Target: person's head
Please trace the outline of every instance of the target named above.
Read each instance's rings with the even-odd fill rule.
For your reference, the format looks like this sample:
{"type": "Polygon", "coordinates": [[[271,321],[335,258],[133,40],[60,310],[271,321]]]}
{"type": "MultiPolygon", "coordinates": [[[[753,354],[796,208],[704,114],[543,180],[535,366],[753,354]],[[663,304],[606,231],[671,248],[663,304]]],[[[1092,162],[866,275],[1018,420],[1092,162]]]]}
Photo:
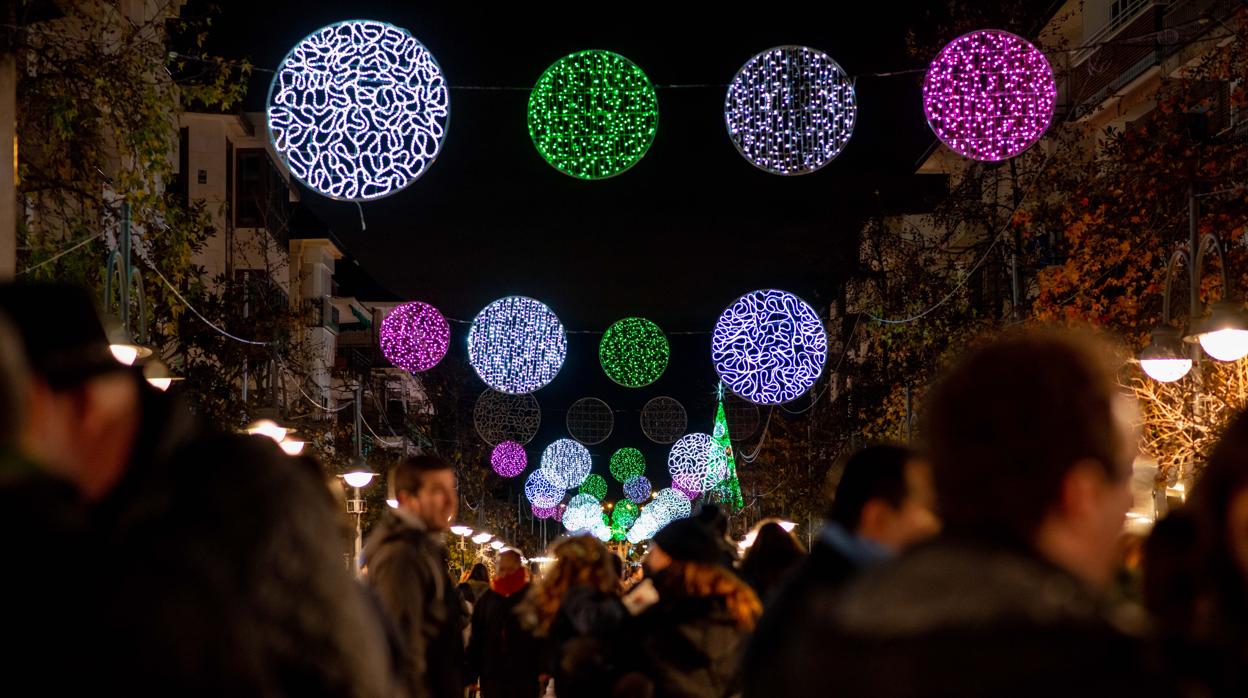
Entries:
{"type": "Polygon", "coordinates": [[[1202,555],[1205,559],[1203,567],[1220,601],[1239,605],[1239,610],[1248,611],[1248,412],[1234,419],[1213,451],[1207,465],[1193,489],[1186,505],[1201,542],[1202,555]]]}
{"type": "Polygon", "coordinates": [[[706,503],[701,506],[699,511],[693,518],[699,521],[714,533],[721,537],[726,537],[728,532],[729,522],[727,517],[718,505],[711,503],[706,503]]]}
{"type": "Polygon", "coordinates": [[[827,517],[850,533],[895,551],[903,549],[937,533],[941,524],[934,512],[935,502],[930,466],[909,449],[895,445],[874,445],[858,451],[846,462],[827,517]]]}
{"type": "Polygon", "coordinates": [[[483,563],[477,561],[472,567],[466,579],[477,581],[484,581],[488,582],[489,578],[489,572],[487,566],[483,563]]]}
{"type": "Polygon", "coordinates": [[[496,565],[496,576],[500,577],[504,577],[515,573],[519,570],[523,569],[523,560],[520,552],[512,548],[504,548],[499,553],[496,565]]]}
{"type": "Polygon", "coordinates": [[[1132,406],[1117,384],[1112,353],[1100,341],[1087,334],[1049,330],[1023,333],[988,344],[966,354],[936,385],[927,402],[927,437],[939,512],[949,532],[967,536],[1003,538],[1032,547],[1035,552],[1092,584],[1103,585],[1111,581],[1119,555],[1119,537],[1131,498],[1129,483],[1137,441],[1131,425],[1132,406]]]}
{"type": "Polygon", "coordinates": [[[129,462],[141,419],[142,382],[136,372],[113,357],[104,329],[89,295],[83,289],[65,284],[0,284],[0,311],[6,313],[20,337],[30,376],[24,387],[23,423],[16,442],[20,451],[51,472],[73,483],[89,499],[101,499],[120,481],[129,462]]]}
{"type": "Polygon", "coordinates": [[[741,564],[741,574],[756,584],[761,593],[770,589],[804,558],[806,552],[804,547],[791,532],[786,530],[777,519],[764,519],[753,528],[752,542],[741,564]]]}
{"type": "Polygon", "coordinates": [[[394,468],[394,486],[400,509],[420,518],[429,530],[437,532],[448,530],[457,512],[458,498],[454,469],[449,461],[434,455],[420,455],[409,457],[394,468]]]}
{"type": "Polygon", "coordinates": [[[671,566],[673,562],[696,562],[708,564],[717,564],[721,556],[721,549],[713,532],[697,519],[685,518],[668,523],[652,537],[644,563],[648,573],[658,573],[671,566]]]}
{"type": "Polygon", "coordinates": [[[560,541],[553,546],[550,554],[556,559],[525,603],[527,609],[524,614],[530,617],[535,631],[540,635],[546,634],[557,614],[564,595],[569,589],[585,587],[606,595],[618,595],[619,584],[611,558],[611,554],[603,543],[590,535],[575,535],[560,541]]]}

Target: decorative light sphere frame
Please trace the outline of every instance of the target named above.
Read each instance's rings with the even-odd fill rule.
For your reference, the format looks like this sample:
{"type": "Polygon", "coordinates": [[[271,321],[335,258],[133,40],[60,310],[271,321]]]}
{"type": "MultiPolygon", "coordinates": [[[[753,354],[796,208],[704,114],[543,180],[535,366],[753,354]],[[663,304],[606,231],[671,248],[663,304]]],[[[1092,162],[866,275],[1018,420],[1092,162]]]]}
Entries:
{"type": "Polygon", "coordinates": [[[534,392],[553,381],[563,365],[567,351],[567,339],[564,327],[552,310],[538,301],[522,296],[509,296],[490,303],[474,319],[469,331],[468,346],[470,364],[486,384],[502,393],[523,394],[534,392]]]}
{"type": "Polygon", "coordinates": [[[810,389],[821,374],[827,358],[827,337],[819,316],[811,307],[791,292],[771,289],[754,291],[739,298],[719,317],[712,335],[712,360],[721,379],[732,392],[756,404],[777,405],[792,401],[810,389]]]}
{"type": "Polygon", "coordinates": [[[449,325],[442,313],[428,303],[413,301],[394,307],[383,320],[379,328],[379,343],[383,356],[395,366],[411,373],[427,371],[437,365],[444,357],[449,347],[450,333],[449,325]]]}
{"type": "Polygon", "coordinates": [[[674,443],[685,433],[688,426],[688,417],[685,409],[679,401],[669,396],[660,396],[647,401],[640,414],[640,426],[646,437],[655,443],[663,445],[674,443]]]}
{"type": "Polygon", "coordinates": [[[524,489],[526,497],[532,505],[541,508],[557,507],[567,492],[565,488],[561,488],[547,480],[541,469],[534,469],[526,480],[524,489]]]}
{"type": "Polygon", "coordinates": [[[668,365],[670,357],[670,346],[666,337],[657,324],[645,318],[629,317],[614,322],[606,331],[599,344],[599,360],[605,374],[614,382],[624,387],[639,388],[652,384],[662,376],[668,365]]]}
{"type": "Polygon", "coordinates": [[[642,476],[645,472],[646,463],[644,454],[638,449],[631,447],[625,447],[617,450],[609,459],[609,470],[612,476],[620,483],[624,483],[635,477],[642,476]]]}
{"type": "Polygon", "coordinates": [[[645,154],[654,140],[658,122],[658,100],[655,88],[643,71],[629,59],[606,50],[585,50],[563,57],[547,68],[531,91],[528,106],[528,127],[531,138],[539,153],[553,168],[576,178],[592,180],[616,176],[634,166],[645,154]]]}
{"type": "Polygon", "coordinates": [[[577,400],[571,405],[566,415],[565,424],[569,434],[577,441],[586,445],[597,445],[607,440],[614,430],[614,414],[609,405],[600,399],[591,397],[585,397],[577,400]]]}
{"type": "Polygon", "coordinates": [[[552,484],[565,490],[579,486],[590,473],[592,466],[592,459],[587,449],[580,443],[571,439],[560,439],[547,446],[541,458],[540,470],[546,480],[552,484]]]}
{"type": "Polygon", "coordinates": [[[530,394],[516,395],[502,393],[492,389],[486,389],[478,398],[474,406],[473,415],[474,426],[479,436],[486,442],[493,445],[509,440],[527,445],[534,437],[541,425],[541,411],[536,397],[530,394]]]}
{"type": "Polygon", "coordinates": [[[493,448],[490,459],[492,468],[499,476],[506,478],[512,478],[522,473],[527,466],[527,455],[523,446],[515,441],[503,441],[493,448]]]}
{"type": "Polygon", "coordinates": [[[980,30],[958,37],[944,47],[930,64],[923,86],[924,111],[929,125],[939,140],[956,153],[977,161],[1001,161],[1017,156],[1035,144],[1051,125],[1056,108],[1057,87],[1052,68],[1042,52],[1028,41],[1011,33],[998,30],[980,30]]]}
{"type": "Polygon", "coordinates": [[[332,199],[359,202],[379,199],[401,191],[425,173],[440,153],[450,118],[450,94],[443,72],[431,53],[405,29],[375,20],[348,20],[320,28],[297,43],[281,62],[271,82],[267,104],[267,130],[275,150],[295,178],[315,192],[332,199]]]}
{"type": "Polygon", "coordinates": [[[851,138],[857,118],[857,103],[853,81],[836,61],[823,52],[806,46],[786,45],[765,50],[752,57],[737,72],[727,90],[724,112],[729,137],[740,154],[753,165],[769,173],[780,175],[800,175],[815,172],[828,164],[842,152],[851,138]]]}
{"type": "Polygon", "coordinates": [[[561,519],[561,514],[563,510],[560,506],[556,505],[548,507],[541,507],[531,504],[531,510],[534,517],[541,519],[561,519]]]}

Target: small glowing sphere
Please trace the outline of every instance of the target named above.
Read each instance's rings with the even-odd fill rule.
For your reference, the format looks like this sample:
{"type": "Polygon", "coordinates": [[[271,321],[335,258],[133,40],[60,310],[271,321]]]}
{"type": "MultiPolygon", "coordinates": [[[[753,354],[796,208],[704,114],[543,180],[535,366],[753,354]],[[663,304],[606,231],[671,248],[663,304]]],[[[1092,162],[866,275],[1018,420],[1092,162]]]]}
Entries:
{"type": "Polygon", "coordinates": [[[643,503],[649,500],[652,492],[652,486],[648,478],[642,475],[630,479],[624,483],[624,494],[633,502],[639,504],[643,503]]]}
{"type": "Polygon", "coordinates": [[[599,361],[607,377],[623,387],[638,388],[653,384],[665,372],[670,356],[669,344],[661,329],[652,321],[643,318],[629,317],[615,322],[605,331],[599,346],[599,361]]]}
{"type": "Polygon", "coordinates": [[[593,497],[598,500],[602,500],[606,497],[608,489],[608,484],[602,476],[595,473],[590,473],[580,485],[578,492],[582,494],[586,494],[593,497]]]}
{"type": "Polygon", "coordinates": [[[589,452],[582,444],[570,439],[560,439],[549,445],[542,454],[540,471],[548,482],[565,490],[579,486],[590,473],[592,462],[589,452]]]}
{"type": "Polygon", "coordinates": [[[630,447],[626,447],[618,450],[612,455],[609,461],[609,471],[616,480],[622,483],[626,482],[633,478],[643,475],[645,471],[646,463],[643,453],[638,449],[630,447]]]}
{"type": "Polygon", "coordinates": [[[525,495],[532,505],[543,508],[557,506],[565,494],[565,488],[559,487],[549,482],[543,474],[541,468],[531,472],[525,483],[525,495]]]}
{"type": "Polygon", "coordinates": [[[811,307],[792,293],[779,290],[758,290],[742,296],[720,315],[712,336],[712,360],[721,379],[732,392],[756,404],[777,405],[792,401],[812,387],[822,372],[827,355],[827,337],[819,316],[811,307]]]}
{"type": "Polygon", "coordinates": [[[443,315],[431,305],[421,302],[410,302],[395,307],[386,315],[379,328],[379,343],[383,356],[395,366],[412,373],[423,372],[436,366],[446,354],[449,347],[450,331],[449,325],[443,315]]]}
{"type": "Polygon", "coordinates": [[[548,384],[556,377],[564,362],[567,350],[566,332],[558,318],[547,306],[533,299],[520,296],[509,296],[495,301],[482,310],[474,320],[469,330],[468,347],[470,364],[486,384],[502,393],[517,394],[530,393],[548,384]]]}
{"type": "Polygon", "coordinates": [[[658,120],[657,92],[643,71],[628,59],[609,51],[588,50],[571,54],[552,64],[541,76],[531,92],[528,107],[528,131],[537,150],[550,165],[568,175],[583,179],[601,179],[618,175],[633,166],[645,155],[655,136],[658,120]]]}
{"type": "Polygon", "coordinates": [[[929,67],[923,87],[924,110],[929,124],[936,136],[954,152],[977,161],[1000,161],[1019,155],[1040,139],[1050,126],[1056,107],[1056,84],[1051,66],[1043,54],[1025,39],[1004,31],[982,30],[963,35],[944,47],[929,67]]]}
{"type": "Polygon", "coordinates": [[[523,472],[527,465],[527,456],[522,445],[513,441],[505,441],[495,446],[492,451],[490,460],[493,470],[502,477],[507,478],[515,477],[523,472]]]}

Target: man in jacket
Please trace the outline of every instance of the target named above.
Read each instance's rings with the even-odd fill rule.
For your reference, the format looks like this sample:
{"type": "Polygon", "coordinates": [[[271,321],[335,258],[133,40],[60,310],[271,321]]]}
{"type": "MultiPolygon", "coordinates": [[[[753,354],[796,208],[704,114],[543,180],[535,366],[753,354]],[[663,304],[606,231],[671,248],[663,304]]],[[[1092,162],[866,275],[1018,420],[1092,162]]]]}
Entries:
{"type": "Polygon", "coordinates": [[[518,550],[507,548],[500,551],[495,575],[473,610],[472,630],[468,648],[468,663],[470,677],[479,677],[479,685],[485,698],[533,698],[537,695],[540,660],[537,641],[522,626],[515,610],[530,588],[529,576],[518,550]]]}
{"type": "MultiPolygon", "coordinates": [[[[336,552],[324,542],[335,537],[335,512],[320,477],[298,468],[267,438],[202,431],[176,397],[151,389],[136,370],[115,361],[90,297],[81,289],[61,284],[0,285],[0,309],[8,314],[20,334],[34,387],[19,442],[22,457],[71,484],[83,501],[88,523],[81,546],[57,552],[74,563],[74,593],[62,595],[47,608],[76,614],[68,624],[48,618],[47,627],[72,629],[61,646],[61,663],[78,668],[56,679],[70,693],[64,682],[89,681],[88,690],[100,694],[207,696],[240,695],[375,696],[392,691],[380,630],[336,552]]],[[[44,578],[60,584],[55,571],[41,568],[44,578]]],[[[32,538],[46,531],[28,530],[32,538]]]]}
{"type": "Polygon", "coordinates": [[[421,455],[406,459],[395,467],[393,474],[398,507],[386,512],[372,533],[365,551],[369,582],[396,623],[404,643],[408,662],[404,672],[405,689],[412,698],[457,698],[465,685],[461,678],[464,649],[462,633],[465,609],[448,571],[445,535],[457,511],[458,497],[453,467],[448,461],[433,455],[421,455]]]}
{"type": "Polygon", "coordinates": [[[806,559],[770,601],[751,640],[744,666],[746,696],[798,695],[807,685],[804,677],[787,674],[786,659],[794,651],[795,631],[811,622],[810,607],[830,605],[847,583],[860,573],[895,556],[898,552],[933,536],[940,528],[935,512],[930,466],[908,448],[894,445],[874,445],[855,453],[846,463],[825,521],[806,559]]]}
{"type": "Polygon", "coordinates": [[[808,676],[808,691],[824,676],[833,676],[842,695],[915,696],[1165,695],[1165,689],[1144,661],[1143,646],[1102,594],[1116,571],[1119,538],[1131,496],[1129,486],[1136,441],[1131,425],[1132,408],[1118,386],[1112,354],[1091,337],[1049,331],[1021,334],[969,352],[929,394],[926,432],[938,505],[944,527],[940,536],[861,576],[831,606],[809,609],[816,621],[803,628],[788,659],[791,667],[820,667],[819,676],[808,676]]]}

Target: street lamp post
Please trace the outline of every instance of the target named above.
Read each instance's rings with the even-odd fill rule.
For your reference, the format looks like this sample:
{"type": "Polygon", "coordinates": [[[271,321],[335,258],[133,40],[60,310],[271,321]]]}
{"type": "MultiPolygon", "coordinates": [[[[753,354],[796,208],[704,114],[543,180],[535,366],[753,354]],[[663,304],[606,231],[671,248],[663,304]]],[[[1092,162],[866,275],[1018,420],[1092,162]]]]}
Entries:
{"type": "MultiPolygon", "coordinates": [[[[1211,233],[1200,237],[1198,221],[1198,197],[1193,184],[1188,188],[1189,238],[1185,248],[1177,249],[1168,262],[1165,273],[1162,323],[1153,331],[1151,343],[1139,355],[1141,366],[1147,375],[1161,382],[1172,382],[1183,378],[1199,363],[1201,351],[1218,361],[1234,361],[1248,355],[1248,320],[1244,315],[1241,301],[1230,300],[1230,289],[1225,257],[1217,236],[1211,233]],[[1214,303],[1209,318],[1195,319],[1200,312],[1200,282],[1203,277],[1205,257],[1211,253],[1215,253],[1220,262],[1223,299],[1214,303]],[[1189,326],[1186,334],[1171,326],[1170,302],[1175,275],[1180,265],[1187,265],[1189,280],[1189,326]]],[[[1198,394],[1193,408],[1199,413],[1200,407],[1198,394]]]]}

